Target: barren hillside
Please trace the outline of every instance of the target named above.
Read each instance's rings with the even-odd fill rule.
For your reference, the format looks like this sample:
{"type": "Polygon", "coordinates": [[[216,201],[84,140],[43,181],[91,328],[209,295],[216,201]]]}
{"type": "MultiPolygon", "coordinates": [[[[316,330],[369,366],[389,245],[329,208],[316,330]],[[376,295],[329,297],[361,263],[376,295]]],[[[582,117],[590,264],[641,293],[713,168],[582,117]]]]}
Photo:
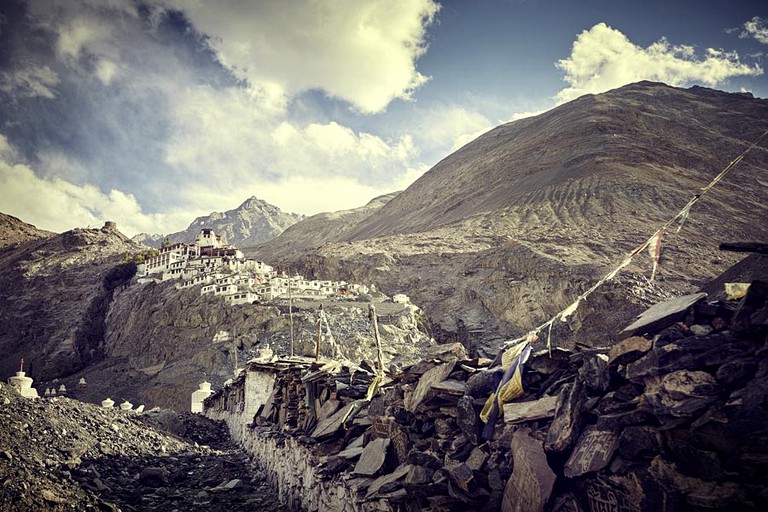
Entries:
{"type": "MultiPolygon", "coordinates": [[[[697,87],[681,89],[643,81],[599,95],[588,95],[541,115],[499,126],[444,159],[407,189],[361,222],[345,231],[342,242],[324,244],[309,252],[286,233],[258,251],[266,257],[273,243],[281,256],[292,242],[297,249],[277,262],[293,265],[310,275],[319,273],[374,283],[387,293],[405,292],[424,305],[440,339],[460,339],[470,346],[490,347],[509,336],[517,336],[558,312],[683,207],[685,203],[768,128],[768,101],[745,94],[733,94],[697,87]]],[[[559,337],[565,344],[609,335],[643,306],[663,296],[691,290],[740,259],[740,255],[718,253],[717,243],[727,240],[763,240],[768,238],[768,188],[768,151],[764,145],[756,148],[696,206],[681,233],[670,233],[664,240],[660,273],[657,282],[649,285],[650,259],[640,257],[617,282],[607,285],[576,313],[569,325],[559,326],[559,337]]]]}

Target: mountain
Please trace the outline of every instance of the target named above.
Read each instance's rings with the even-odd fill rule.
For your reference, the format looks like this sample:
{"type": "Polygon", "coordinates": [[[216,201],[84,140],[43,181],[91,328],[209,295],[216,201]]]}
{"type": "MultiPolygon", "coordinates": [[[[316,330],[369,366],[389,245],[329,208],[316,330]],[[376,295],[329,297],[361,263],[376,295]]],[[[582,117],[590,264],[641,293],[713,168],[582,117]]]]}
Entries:
{"type": "Polygon", "coordinates": [[[173,243],[181,242],[192,243],[202,228],[213,229],[215,233],[223,236],[227,243],[239,247],[249,247],[269,240],[277,236],[290,226],[303,219],[304,215],[282,212],[278,207],[252,196],[235,209],[224,212],[212,212],[210,215],[196,218],[186,230],[166,235],[147,234],[143,233],[135,236],[134,241],[156,247],[160,245],[167,237],[173,243]]]}
{"type": "Polygon", "coordinates": [[[165,240],[165,236],[161,234],[140,233],[132,237],[132,241],[139,243],[152,247],[156,248],[161,246],[165,240]]]}
{"type": "Polygon", "coordinates": [[[17,218],[0,212],[0,248],[10,245],[18,244],[29,241],[49,237],[54,235],[54,233],[44,230],[37,229],[35,226],[24,222],[17,218]]]}
{"type": "MultiPolygon", "coordinates": [[[[11,375],[18,370],[20,358],[24,358],[26,370],[37,378],[45,376],[51,379],[77,371],[103,356],[105,319],[114,290],[105,279],[112,269],[121,263],[127,254],[138,252],[145,248],[122,235],[116,228],[106,226],[101,229],[75,229],[61,234],[38,238],[0,248],[0,364],[0,375],[11,375]]],[[[22,233],[29,231],[26,224],[19,227],[22,233]]]]}
{"type": "Polygon", "coordinates": [[[245,251],[249,253],[258,253],[264,261],[272,261],[293,254],[316,248],[330,242],[344,240],[348,231],[356,226],[360,222],[370,217],[401,192],[393,192],[373,199],[364,206],[354,209],[320,213],[307,218],[287,228],[279,238],[268,241],[255,248],[245,251]]]}
{"type": "MultiPolygon", "coordinates": [[[[297,235],[307,232],[299,225],[256,250],[255,256],[280,255],[271,262],[296,268],[308,276],[319,274],[373,284],[386,293],[405,292],[424,308],[438,340],[459,340],[471,348],[493,349],[500,341],[521,335],[558,313],[676,214],[686,202],[768,128],[768,102],[746,93],[727,93],[700,87],[683,89],[652,82],[642,82],[597,95],[585,96],[540,115],[499,126],[445,158],[399,195],[353,226],[348,226],[309,252],[297,235]]],[[[768,180],[768,145],[765,141],[694,207],[681,232],[670,232],[663,242],[661,266],[656,282],[649,284],[650,258],[642,254],[619,276],[590,297],[566,323],[557,322],[551,335],[560,343],[601,341],[650,303],[661,298],[692,290],[740,259],[741,255],[717,251],[719,241],[768,239],[768,189],[761,185],[768,180]]]]}

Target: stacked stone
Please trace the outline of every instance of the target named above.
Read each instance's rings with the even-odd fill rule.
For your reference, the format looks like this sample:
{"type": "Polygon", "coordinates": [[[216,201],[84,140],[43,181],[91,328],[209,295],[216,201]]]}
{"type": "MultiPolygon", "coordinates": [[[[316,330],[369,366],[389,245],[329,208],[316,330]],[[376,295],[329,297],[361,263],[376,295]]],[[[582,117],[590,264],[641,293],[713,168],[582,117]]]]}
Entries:
{"type": "MultiPolygon", "coordinates": [[[[253,435],[268,440],[264,454],[284,446],[285,453],[272,465],[281,472],[281,492],[287,503],[300,504],[310,467],[314,485],[346,510],[524,510],[528,511],[759,510],[768,508],[768,494],[763,475],[768,474],[768,411],[768,361],[765,348],[768,331],[768,285],[755,281],[742,301],[707,302],[705,294],[682,297],[651,308],[621,334],[621,341],[608,348],[540,350],[528,362],[523,373],[524,394],[504,407],[490,439],[483,440],[479,413],[501,378],[502,370],[486,359],[469,359],[460,344],[436,346],[424,360],[398,374],[369,401],[365,397],[375,373],[370,369],[334,368],[311,361],[278,363],[273,393],[254,418],[253,435]]],[[[212,397],[221,410],[236,410],[244,385],[212,397]]]]}
{"type": "Polygon", "coordinates": [[[768,328],[768,285],[755,281],[742,302],[708,302],[700,295],[676,300],[677,307],[656,308],[665,314],[650,315],[624,334],[628,336],[609,350],[587,349],[571,358],[580,367],[574,379],[559,394],[552,414],[554,419],[543,424],[529,421],[524,411],[543,410],[550,397],[505,406],[505,422],[516,424],[512,445],[513,473],[505,488],[505,510],[591,511],[764,510],[768,507],[768,490],[764,476],[768,471],[768,413],[763,406],[768,402],[768,362],[765,345],[768,328]]]}

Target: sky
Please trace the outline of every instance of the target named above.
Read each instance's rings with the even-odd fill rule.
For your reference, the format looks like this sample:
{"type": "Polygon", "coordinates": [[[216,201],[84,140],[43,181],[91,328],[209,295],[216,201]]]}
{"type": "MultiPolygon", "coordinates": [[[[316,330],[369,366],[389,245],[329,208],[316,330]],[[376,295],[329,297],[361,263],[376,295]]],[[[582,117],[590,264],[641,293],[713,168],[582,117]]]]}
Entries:
{"type": "Polygon", "coordinates": [[[0,211],[55,232],[116,221],[123,234],[168,233],[185,229],[196,216],[232,209],[253,195],[288,211],[307,215],[362,206],[375,196],[405,188],[444,157],[493,127],[544,111],[588,93],[599,93],[645,79],[682,87],[699,85],[768,98],[768,2],[731,0],[259,0],[1,0],[0,5],[0,211]]]}

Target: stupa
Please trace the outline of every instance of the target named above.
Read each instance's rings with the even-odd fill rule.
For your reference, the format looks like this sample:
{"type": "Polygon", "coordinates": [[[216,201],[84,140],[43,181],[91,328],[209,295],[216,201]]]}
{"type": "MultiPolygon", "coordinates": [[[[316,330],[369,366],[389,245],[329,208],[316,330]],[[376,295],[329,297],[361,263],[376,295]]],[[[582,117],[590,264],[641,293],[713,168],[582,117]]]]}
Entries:
{"type": "Polygon", "coordinates": [[[21,359],[20,369],[15,376],[9,378],[8,383],[22,396],[28,398],[38,398],[38,393],[36,389],[32,388],[33,379],[29,377],[28,378],[23,370],[24,359],[21,359]]]}
{"type": "Polygon", "coordinates": [[[213,393],[210,382],[205,381],[200,384],[199,389],[192,393],[191,402],[191,412],[196,413],[203,413],[203,401],[207,398],[213,393]]]}

